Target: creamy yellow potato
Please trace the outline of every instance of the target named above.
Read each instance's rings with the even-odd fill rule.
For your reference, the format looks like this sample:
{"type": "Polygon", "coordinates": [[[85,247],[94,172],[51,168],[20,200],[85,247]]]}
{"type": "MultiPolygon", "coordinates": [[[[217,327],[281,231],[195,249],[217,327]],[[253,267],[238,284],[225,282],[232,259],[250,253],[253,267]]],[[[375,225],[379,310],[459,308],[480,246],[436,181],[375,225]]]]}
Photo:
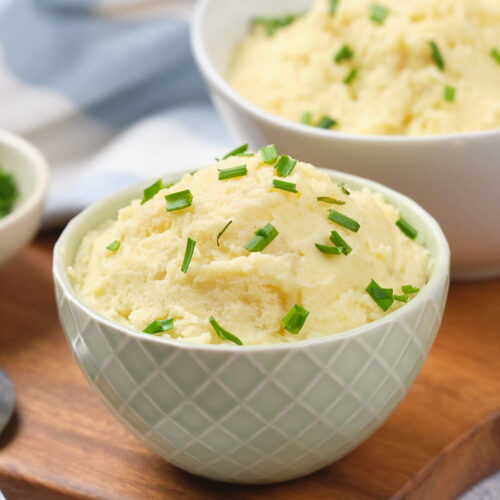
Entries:
{"type": "Polygon", "coordinates": [[[260,153],[249,157],[234,156],[184,177],[176,184],[160,191],[143,205],[138,198],[119,211],[117,220],[109,220],[84,237],[70,272],[79,296],[92,308],[115,321],[142,330],[153,321],[174,318],[173,328],[163,335],[196,343],[222,343],[208,319],[213,316],[220,326],[239,338],[244,345],[269,344],[322,337],[366,324],[404,305],[396,301],[386,313],[365,290],[372,277],[382,287],[393,288],[393,294],[401,294],[402,285],[425,286],[432,262],[427,250],[405,235],[395,223],[399,217],[398,210],[386,203],[381,195],[365,189],[358,191],[348,187],[349,196],[323,172],[308,164],[298,162],[289,177],[278,177],[275,166],[264,163],[260,153]],[[282,320],[296,303],[310,312],[299,334],[284,330],[282,320]],[[251,252],[245,247],[259,229],[270,223],[279,233],[261,252],[251,252]],[[188,189],[193,196],[191,207],[167,213],[165,196],[188,189]],[[333,230],[353,249],[349,254],[332,255],[323,253],[314,244],[333,245],[329,238],[333,230]],[[359,223],[359,230],[355,232],[329,219],[330,208],[359,223]],[[218,180],[218,170],[238,166],[246,163],[247,175],[225,180],[218,180]],[[186,273],[181,271],[188,238],[197,242],[186,273]],[[296,184],[297,194],[272,187],[273,179],[296,184]],[[317,197],[329,197],[346,204],[338,205],[318,201],[317,197]],[[118,249],[108,251],[107,246],[116,241],[121,242],[118,249]],[[217,236],[230,220],[229,225],[217,242],[217,236]]]}
{"type": "Polygon", "coordinates": [[[304,113],[310,113],[309,124],[316,125],[325,114],[338,122],[331,129],[363,134],[399,134],[416,136],[487,130],[500,127],[500,0],[384,0],[379,3],[385,10],[373,11],[374,0],[340,0],[334,15],[329,12],[330,0],[316,0],[309,11],[290,25],[276,30],[272,36],[268,36],[262,24],[256,24],[249,35],[236,50],[228,71],[228,81],[242,96],[267,111],[298,123],[304,113]],[[431,40],[435,43],[439,56],[433,55],[431,40]],[[348,52],[340,52],[345,45],[348,52]]]}

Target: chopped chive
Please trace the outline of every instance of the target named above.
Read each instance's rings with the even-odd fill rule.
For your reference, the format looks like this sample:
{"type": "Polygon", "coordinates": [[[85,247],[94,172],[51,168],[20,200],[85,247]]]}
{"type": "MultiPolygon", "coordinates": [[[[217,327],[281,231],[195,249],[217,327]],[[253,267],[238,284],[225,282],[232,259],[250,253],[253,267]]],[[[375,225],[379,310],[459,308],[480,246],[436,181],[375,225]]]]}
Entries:
{"type": "Polygon", "coordinates": [[[298,193],[296,186],[296,184],[276,179],[273,179],[272,183],[272,187],[278,189],[294,193],[298,193]]]}
{"type": "Polygon", "coordinates": [[[342,253],[347,256],[352,250],[352,249],[347,243],[340,235],[337,231],[332,231],[330,237],[330,239],[334,245],[341,247],[342,247],[342,253]]]}
{"type": "Polygon", "coordinates": [[[260,148],[260,152],[264,163],[269,164],[273,164],[276,162],[277,158],[277,153],[275,145],[271,145],[264,147],[260,148]]]}
{"type": "Polygon", "coordinates": [[[358,71],[355,67],[354,69],[351,69],[351,70],[343,81],[346,85],[349,85],[354,80],[357,75],[358,71]]]}
{"type": "Polygon", "coordinates": [[[404,219],[401,216],[396,223],[396,224],[407,237],[413,240],[417,237],[418,233],[418,231],[409,223],[404,219]]]}
{"type": "Polygon", "coordinates": [[[336,125],[338,122],[327,115],[323,115],[316,124],[316,127],[320,128],[329,129],[336,125]]]}
{"type": "Polygon", "coordinates": [[[403,285],[401,288],[404,294],[413,294],[418,292],[421,290],[418,288],[414,287],[410,284],[408,285],[403,285]]]}
{"type": "Polygon", "coordinates": [[[354,232],[358,231],[360,227],[359,223],[345,215],[340,213],[337,211],[330,209],[328,219],[354,232]]]}
{"type": "Polygon", "coordinates": [[[15,202],[19,195],[19,191],[15,179],[13,175],[2,170],[0,165],[0,219],[6,216],[11,213],[14,207],[15,202]]]}
{"type": "Polygon", "coordinates": [[[224,233],[228,227],[232,224],[232,220],[230,220],[218,234],[216,240],[218,248],[219,246],[219,240],[220,238],[224,233]]]}
{"type": "Polygon", "coordinates": [[[394,301],[393,290],[388,288],[382,288],[372,279],[371,281],[365,290],[379,306],[384,312],[390,308],[394,301]]]}
{"type": "Polygon", "coordinates": [[[341,61],[346,60],[350,60],[354,55],[354,53],[351,48],[347,45],[343,45],[339,50],[334,56],[334,60],[338,65],[341,61]]]}
{"type": "Polygon", "coordinates": [[[199,170],[193,170],[195,171],[191,171],[189,174],[192,176],[194,176],[197,172],[199,170]]]}
{"type": "Polygon", "coordinates": [[[242,341],[237,337],[226,330],[220,326],[214,318],[212,315],[209,319],[210,324],[211,324],[219,338],[222,340],[230,341],[238,345],[243,345],[242,341]]]}
{"type": "Polygon", "coordinates": [[[196,241],[190,238],[188,238],[183,261],[181,268],[182,273],[187,273],[193,254],[195,248],[196,242],[196,241]]]}
{"type": "Polygon", "coordinates": [[[329,12],[331,16],[335,15],[338,5],[340,0],[328,0],[329,6],[329,12]]]}
{"type": "Polygon", "coordinates": [[[172,330],[174,321],[172,318],[162,320],[155,320],[146,327],[143,331],[144,333],[153,334],[166,332],[172,330]]]}
{"type": "Polygon", "coordinates": [[[165,196],[166,202],[166,209],[168,212],[183,209],[191,206],[193,197],[189,190],[185,190],[174,193],[165,196]]]}
{"type": "Polygon", "coordinates": [[[393,295],[394,300],[396,300],[402,302],[407,303],[409,299],[408,295],[393,295]]]}
{"type": "Polygon", "coordinates": [[[225,180],[229,179],[243,176],[247,175],[247,169],[246,165],[242,165],[238,166],[232,167],[225,169],[218,169],[218,179],[221,180],[225,180]]]}
{"type": "Polygon", "coordinates": [[[296,303],[291,309],[284,317],[281,322],[285,330],[293,334],[298,334],[302,328],[309,314],[307,310],[301,306],[296,303]]]}
{"type": "Polygon", "coordinates": [[[443,96],[444,100],[448,101],[449,102],[453,102],[455,99],[456,90],[455,87],[450,86],[446,85],[448,86],[445,86],[443,96]]]}
{"type": "Polygon", "coordinates": [[[344,194],[348,195],[352,194],[345,188],[345,183],[343,182],[341,183],[339,183],[338,186],[344,194]]]}
{"type": "Polygon", "coordinates": [[[493,59],[497,61],[496,62],[500,64],[500,50],[495,47],[491,50],[490,54],[493,59]]]}
{"type": "Polygon", "coordinates": [[[114,252],[118,250],[121,244],[122,243],[118,240],[115,240],[107,246],[106,249],[110,251],[114,252]]]}
{"type": "Polygon", "coordinates": [[[296,19],[300,17],[300,14],[286,14],[282,16],[273,18],[271,17],[257,17],[252,20],[252,25],[259,25],[263,27],[267,36],[269,37],[273,36],[278,29],[283,28],[293,23],[296,19]]]}
{"type": "Polygon", "coordinates": [[[300,123],[301,123],[305,125],[310,125],[312,118],[312,113],[308,111],[304,111],[306,112],[303,112],[300,118],[300,123]]]}
{"type": "Polygon", "coordinates": [[[222,159],[226,159],[232,156],[235,156],[246,152],[248,148],[248,144],[244,144],[234,149],[225,155],[222,159]]]}
{"type": "Polygon", "coordinates": [[[266,248],[275,238],[279,234],[277,230],[269,223],[264,227],[259,229],[255,232],[255,236],[245,245],[245,248],[251,252],[260,252],[266,248]]]}
{"type": "Polygon", "coordinates": [[[345,203],[344,201],[337,200],[333,198],[329,197],[317,197],[317,200],[323,202],[331,204],[342,205],[346,204],[345,203]]]}
{"type": "Polygon", "coordinates": [[[341,246],[332,246],[315,243],[315,246],[323,253],[331,255],[339,255],[344,252],[343,251],[343,247],[341,246]]]}
{"type": "Polygon", "coordinates": [[[371,7],[371,14],[370,19],[375,22],[379,24],[382,24],[385,20],[389,12],[388,8],[379,4],[372,4],[371,7]]]}
{"type": "Polygon", "coordinates": [[[168,189],[176,184],[177,183],[174,182],[170,183],[163,187],[166,189],[168,189]]]}
{"type": "Polygon", "coordinates": [[[145,203],[154,197],[163,187],[162,180],[158,180],[150,186],[143,191],[144,195],[142,201],[141,200],[141,205],[145,203]]]}
{"type": "Polygon", "coordinates": [[[444,60],[437,45],[434,41],[429,41],[429,42],[431,49],[431,56],[435,63],[438,68],[442,71],[445,69],[445,65],[444,60]]]}
{"type": "Polygon", "coordinates": [[[295,167],[297,161],[291,158],[286,155],[282,155],[279,159],[275,166],[276,170],[278,176],[282,177],[286,177],[290,175],[295,167]]]}

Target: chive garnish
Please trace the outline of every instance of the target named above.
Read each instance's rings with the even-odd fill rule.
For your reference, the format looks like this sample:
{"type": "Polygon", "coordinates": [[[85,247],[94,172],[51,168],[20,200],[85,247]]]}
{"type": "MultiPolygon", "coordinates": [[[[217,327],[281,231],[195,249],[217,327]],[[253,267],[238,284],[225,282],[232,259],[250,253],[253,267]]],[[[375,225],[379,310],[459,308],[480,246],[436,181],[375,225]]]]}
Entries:
{"type": "Polygon", "coordinates": [[[357,76],[358,70],[354,68],[354,69],[351,70],[343,81],[346,85],[349,85],[355,78],[357,76]]]}
{"type": "Polygon", "coordinates": [[[242,341],[237,337],[226,330],[220,326],[214,318],[212,315],[209,319],[210,324],[211,324],[219,338],[222,340],[230,341],[238,345],[243,345],[242,341]]]}
{"type": "Polygon", "coordinates": [[[354,52],[352,50],[349,46],[344,44],[334,56],[334,60],[338,65],[341,61],[345,60],[349,60],[354,56],[354,52]]]}
{"type": "Polygon", "coordinates": [[[219,240],[220,238],[224,233],[228,227],[232,224],[232,220],[230,220],[218,234],[217,237],[216,241],[218,248],[219,246],[219,240]]]}
{"type": "Polygon", "coordinates": [[[162,320],[155,320],[146,327],[143,331],[144,333],[153,334],[166,332],[172,330],[174,321],[172,318],[162,320]]]}
{"type": "Polygon", "coordinates": [[[269,223],[262,228],[258,229],[255,233],[255,235],[245,246],[246,249],[251,252],[260,252],[266,248],[275,238],[279,234],[277,230],[269,223]]]}
{"type": "Polygon", "coordinates": [[[191,206],[193,197],[189,190],[185,190],[174,193],[165,196],[166,202],[166,209],[168,212],[183,209],[191,206]]]}
{"type": "Polygon", "coordinates": [[[372,4],[371,7],[371,14],[370,19],[375,22],[379,24],[382,24],[385,20],[389,12],[388,8],[379,4],[372,4]]]}
{"type": "Polygon", "coordinates": [[[299,333],[303,326],[306,320],[309,313],[306,309],[296,303],[291,309],[284,317],[281,321],[283,326],[285,330],[293,334],[299,333]]]}
{"type": "Polygon", "coordinates": [[[301,123],[305,125],[310,125],[312,118],[312,113],[308,111],[304,111],[306,112],[303,112],[300,118],[300,123],[301,123]]]}
{"type": "Polygon", "coordinates": [[[264,147],[260,148],[260,152],[264,163],[269,164],[273,164],[276,162],[277,158],[277,153],[275,145],[271,145],[264,147]]]}
{"type": "Polygon", "coordinates": [[[0,169],[0,219],[8,215],[12,210],[14,206],[15,202],[19,195],[18,189],[14,178],[12,174],[4,172],[0,169]]]}
{"type": "Polygon", "coordinates": [[[343,247],[341,246],[332,246],[315,243],[315,246],[323,253],[331,255],[339,255],[344,252],[343,251],[343,247]]]}
{"type": "Polygon", "coordinates": [[[107,246],[106,249],[113,252],[116,252],[119,248],[121,244],[122,243],[118,240],[115,240],[107,246]]]}
{"type": "Polygon", "coordinates": [[[332,231],[330,237],[330,239],[334,245],[341,247],[342,247],[342,252],[347,256],[352,250],[352,249],[347,243],[340,235],[337,231],[332,231]]]}
{"type": "Polygon", "coordinates": [[[359,223],[345,215],[340,213],[337,211],[330,209],[328,219],[354,232],[358,231],[360,227],[359,223]]]}
{"type": "Polygon", "coordinates": [[[500,64],[500,50],[495,47],[493,47],[490,54],[493,59],[497,61],[496,62],[500,64]]]}
{"type": "Polygon", "coordinates": [[[247,169],[246,165],[242,165],[238,166],[232,167],[225,169],[218,169],[218,180],[225,180],[229,179],[243,176],[247,175],[247,169]]]}
{"type": "Polygon", "coordinates": [[[273,179],[272,183],[272,187],[278,189],[294,193],[298,193],[296,186],[296,184],[276,179],[273,179]]]}
{"type": "Polygon", "coordinates": [[[248,148],[248,144],[244,144],[234,149],[225,155],[222,159],[226,159],[232,156],[235,156],[246,152],[248,148]]]}
{"type": "Polygon", "coordinates": [[[316,124],[316,127],[320,128],[329,129],[337,124],[338,122],[327,115],[323,115],[316,124]]]}
{"type": "Polygon", "coordinates": [[[182,273],[187,273],[193,254],[195,248],[196,242],[196,241],[190,238],[188,238],[183,261],[181,268],[182,273]]]}
{"type": "Polygon", "coordinates": [[[448,86],[445,86],[443,96],[444,100],[448,101],[449,102],[453,102],[455,98],[456,91],[455,87],[450,86],[446,85],[448,86]]]}
{"type": "Polygon", "coordinates": [[[295,167],[297,161],[291,158],[286,155],[282,155],[279,159],[275,166],[276,170],[278,176],[282,177],[286,177],[290,175],[295,167]]]}
{"type": "Polygon", "coordinates": [[[323,202],[331,204],[342,205],[346,204],[345,203],[344,201],[337,200],[333,198],[329,197],[317,197],[317,200],[323,202]]]}
{"type": "Polygon", "coordinates": [[[270,17],[257,17],[252,20],[252,25],[261,25],[264,29],[267,36],[271,37],[278,29],[283,28],[293,23],[296,19],[300,17],[300,14],[286,14],[285,16],[272,18],[270,17]]]}
{"type": "Polygon", "coordinates": [[[144,195],[142,201],[141,200],[141,205],[145,203],[155,196],[163,187],[162,180],[158,180],[150,186],[143,191],[144,195]]]}
{"type": "Polygon", "coordinates": [[[435,63],[438,68],[442,71],[444,70],[445,66],[444,60],[437,45],[434,41],[429,41],[429,42],[431,49],[431,56],[435,63]]]}
{"type": "Polygon", "coordinates": [[[393,289],[386,288],[382,288],[372,279],[371,281],[365,290],[379,306],[384,312],[390,308],[394,301],[393,293],[393,289]]]}
{"type": "Polygon", "coordinates": [[[329,12],[331,16],[335,15],[338,5],[340,0],[329,0],[329,12]]]}
{"type": "Polygon", "coordinates": [[[401,216],[396,223],[396,224],[407,237],[413,240],[417,237],[418,233],[418,231],[409,223],[404,219],[401,216]]]}
{"type": "Polygon", "coordinates": [[[352,194],[345,188],[345,183],[343,182],[341,183],[339,183],[338,186],[344,194],[348,195],[352,194]]]}
{"type": "Polygon", "coordinates": [[[414,287],[410,284],[408,285],[403,285],[401,288],[404,294],[413,294],[418,292],[421,290],[418,288],[414,287]]]}
{"type": "Polygon", "coordinates": [[[407,303],[409,299],[408,295],[393,295],[394,300],[396,300],[402,302],[407,303]]]}

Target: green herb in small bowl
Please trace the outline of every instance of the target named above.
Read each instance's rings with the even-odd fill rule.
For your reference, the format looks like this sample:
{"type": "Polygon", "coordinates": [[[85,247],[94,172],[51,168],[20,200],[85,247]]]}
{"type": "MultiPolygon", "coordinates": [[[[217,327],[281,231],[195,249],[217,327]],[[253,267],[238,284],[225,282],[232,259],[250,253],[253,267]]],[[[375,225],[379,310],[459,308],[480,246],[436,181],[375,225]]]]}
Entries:
{"type": "Polygon", "coordinates": [[[12,174],[7,173],[0,168],[0,219],[6,216],[12,211],[14,204],[17,199],[19,194],[16,182],[12,174]]]}

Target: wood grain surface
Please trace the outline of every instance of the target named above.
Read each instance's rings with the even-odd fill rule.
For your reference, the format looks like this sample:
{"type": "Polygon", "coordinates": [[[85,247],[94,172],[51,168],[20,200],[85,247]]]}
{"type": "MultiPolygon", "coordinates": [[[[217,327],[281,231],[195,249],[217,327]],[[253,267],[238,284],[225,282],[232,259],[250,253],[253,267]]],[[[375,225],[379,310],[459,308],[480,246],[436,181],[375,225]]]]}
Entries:
{"type": "Polygon", "coordinates": [[[112,499],[133,500],[229,498],[248,499],[379,499],[446,500],[454,497],[484,476],[500,469],[500,280],[452,284],[443,324],[426,364],[405,399],[381,428],[355,451],[335,464],[310,476],[293,482],[263,487],[245,487],[220,484],[194,477],[171,466],[143,447],[117,423],[91,391],[72,358],[57,319],[51,275],[51,251],[56,235],[44,235],[0,271],[0,364],[10,376],[17,390],[17,406],[14,418],[0,438],[0,488],[9,500],[112,499]]]}

